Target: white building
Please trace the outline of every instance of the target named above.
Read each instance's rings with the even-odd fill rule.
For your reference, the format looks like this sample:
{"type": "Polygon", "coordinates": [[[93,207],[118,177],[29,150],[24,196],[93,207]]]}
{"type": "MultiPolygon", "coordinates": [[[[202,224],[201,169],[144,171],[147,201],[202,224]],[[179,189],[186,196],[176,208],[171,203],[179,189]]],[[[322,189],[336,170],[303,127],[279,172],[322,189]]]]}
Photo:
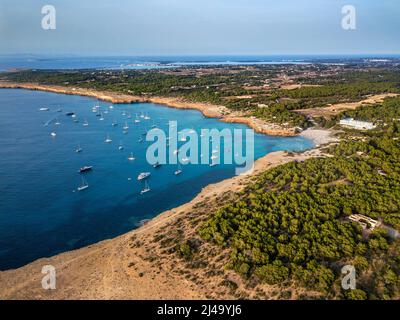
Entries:
{"type": "Polygon", "coordinates": [[[348,217],[349,220],[359,223],[362,227],[364,229],[368,229],[373,230],[378,227],[381,226],[381,222],[373,219],[364,215],[358,214],[353,214],[348,217]]]}
{"type": "Polygon", "coordinates": [[[353,118],[346,118],[341,120],[340,121],[340,125],[348,126],[356,129],[363,130],[370,130],[375,128],[376,126],[371,122],[362,121],[356,120],[353,118]]]}

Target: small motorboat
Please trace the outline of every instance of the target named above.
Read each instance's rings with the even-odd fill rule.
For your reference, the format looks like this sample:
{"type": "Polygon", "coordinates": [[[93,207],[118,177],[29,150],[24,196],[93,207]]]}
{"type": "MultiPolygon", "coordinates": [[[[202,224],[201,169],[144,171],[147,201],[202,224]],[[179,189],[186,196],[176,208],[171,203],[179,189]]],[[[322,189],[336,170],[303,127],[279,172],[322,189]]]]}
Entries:
{"type": "Polygon", "coordinates": [[[181,166],[178,162],[178,167],[176,171],[173,173],[176,175],[178,175],[182,173],[183,172],[181,168],[181,166]]]}
{"type": "Polygon", "coordinates": [[[81,167],[79,171],[79,173],[83,173],[88,172],[93,170],[93,166],[83,166],[85,167],[81,167]]]}
{"type": "Polygon", "coordinates": [[[162,167],[160,166],[162,165],[158,162],[154,164],[153,167],[156,168],[162,167]]]}
{"type": "Polygon", "coordinates": [[[137,178],[138,181],[143,180],[149,177],[151,174],[150,172],[142,172],[144,173],[140,173],[137,178]]]}

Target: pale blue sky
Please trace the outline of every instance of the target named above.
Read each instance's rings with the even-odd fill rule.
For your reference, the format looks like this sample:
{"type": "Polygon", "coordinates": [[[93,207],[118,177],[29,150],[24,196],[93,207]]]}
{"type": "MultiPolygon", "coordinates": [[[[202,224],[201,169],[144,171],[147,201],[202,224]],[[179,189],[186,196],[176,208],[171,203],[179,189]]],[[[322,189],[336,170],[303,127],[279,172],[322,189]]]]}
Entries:
{"type": "Polygon", "coordinates": [[[381,53],[400,54],[400,0],[198,0],[0,0],[0,53],[76,54],[95,55],[150,55],[231,54],[377,54],[381,53]],[[357,30],[347,32],[341,28],[341,7],[347,4],[353,4],[357,10],[357,30]],[[55,5],[57,12],[57,30],[44,31],[41,27],[41,7],[46,4],[55,5]]]}

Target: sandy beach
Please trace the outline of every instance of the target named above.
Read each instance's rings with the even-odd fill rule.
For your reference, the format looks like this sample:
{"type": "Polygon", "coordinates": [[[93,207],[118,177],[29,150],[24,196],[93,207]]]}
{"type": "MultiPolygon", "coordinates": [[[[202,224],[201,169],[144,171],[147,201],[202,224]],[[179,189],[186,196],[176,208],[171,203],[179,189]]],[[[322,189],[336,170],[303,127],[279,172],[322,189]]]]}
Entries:
{"type": "Polygon", "coordinates": [[[322,145],[340,141],[339,140],[339,139],[334,136],[335,132],[331,130],[327,130],[310,128],[300,133],[300,136],[312,140],[317,147],[322,145]]]}

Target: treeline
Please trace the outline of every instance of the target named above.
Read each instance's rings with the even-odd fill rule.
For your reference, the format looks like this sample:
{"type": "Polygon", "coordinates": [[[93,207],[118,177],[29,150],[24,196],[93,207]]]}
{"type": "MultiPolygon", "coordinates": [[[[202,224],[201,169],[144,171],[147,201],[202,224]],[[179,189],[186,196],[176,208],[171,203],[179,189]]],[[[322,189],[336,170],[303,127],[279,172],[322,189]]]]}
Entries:
{"type": "Polygon", "coordinates": [[[400,97],[396,97],[394,98],[387,98],[384,102],[380,104],[370,105],[366,105],[361,107],[354,110],[349,110],[342,113],[340,117],[352,117],[356,119],[375,122],[379,121],[382,125],[385,124],[389,124],[392,122],[400,122],[400,97]]]}
{"type": "Polygon", "coordinates": [[[219,210],[204,224],[200,232],[204,239],[231,249],[231,254],[229,267],[246,277],[272,284],[281,284],[285,286],[298,285],[309,289],[319,291],[326,298],[373,299],[399,298],[400,294],[400,260],[399,241],[392,240],[384,230],[376,230],[367,238],[363,237],[361,227],[345,218],[351,214],[363,214],[382,221],[400,230],[400,146],[396,138],[400,138],[399,134],[387,134],[383,137],[376,137],[367,142],[344,142],[328,149],[336,157],[314,159],[286,164],[266,172],[241,194],[236,202],[219,210]],[[340,285],[341,267],[347,264],[352,264],[356,266],[358,274],[357,290],[348,292],[342,290],[340,285]]]}

